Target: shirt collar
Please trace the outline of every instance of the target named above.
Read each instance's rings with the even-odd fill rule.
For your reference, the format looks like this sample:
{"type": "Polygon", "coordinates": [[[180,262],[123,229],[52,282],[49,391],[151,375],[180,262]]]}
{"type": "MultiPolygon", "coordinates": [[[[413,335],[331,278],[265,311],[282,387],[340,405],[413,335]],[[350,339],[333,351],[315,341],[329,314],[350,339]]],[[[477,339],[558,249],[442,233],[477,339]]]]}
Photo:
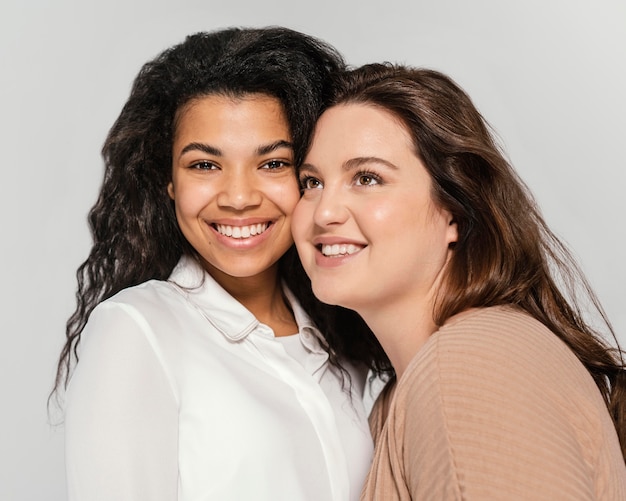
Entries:
{"type": "Polygon", "coordinates": [[[301,335],[301,340],[305,347],[314,352],[326,352],[323,347],[326,346],[326,341],[319,330],[315,325],[309,316],[302,307],[291,291],[283,283],[283,289],[287,299],[291,307],[301,335]]]}
{"type": "Polygon", "coordinates": [[[186,298],[214,327],[230,340],[235,341],[243,339],[259,325],[259,321],[255,318],[253,314],[227,292],[192,258],[188,256],[183,256],[174,269],[168,279],[186,298]]]}
{"type": "MultiPolygon", "coordinates": [[[[175,267],[168,279],[209,322],[226,337],[234,342],[244,339],[261,324],[252,313],[220,286],[201,266],[196,260],[189,256],[183,256],[175,267]]],[[[317,352],[324,351],[325,340],[308,315],[290,290],[283,283],[283,290],[292,309],[303,343],[310,351],[317,352]]]]}

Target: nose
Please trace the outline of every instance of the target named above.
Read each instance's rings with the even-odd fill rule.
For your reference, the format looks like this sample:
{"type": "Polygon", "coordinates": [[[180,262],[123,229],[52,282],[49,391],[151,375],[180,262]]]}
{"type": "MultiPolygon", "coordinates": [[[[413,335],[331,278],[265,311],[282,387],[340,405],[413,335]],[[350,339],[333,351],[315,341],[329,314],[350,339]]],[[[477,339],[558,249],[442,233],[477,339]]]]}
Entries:
{"type": "Polygon", "coordinates": [[[223,179],[223,184],[217,198],[218,205],[225,208],[230,208],[239,211],[260,205],[262,202],[262,194],[254,175],[249,172],[243,171],[240,171],[231,173],[223,179]]]}
{"type": "Polygon", "coordinates": [[[333,225],[337,225],[345,223],[349,216],[349,213],[347,209],[345,197],[337,191],[332,189],[324,188],[319,196],[314,212],[313,216],[315,224],[321,227],[333,225]]]}

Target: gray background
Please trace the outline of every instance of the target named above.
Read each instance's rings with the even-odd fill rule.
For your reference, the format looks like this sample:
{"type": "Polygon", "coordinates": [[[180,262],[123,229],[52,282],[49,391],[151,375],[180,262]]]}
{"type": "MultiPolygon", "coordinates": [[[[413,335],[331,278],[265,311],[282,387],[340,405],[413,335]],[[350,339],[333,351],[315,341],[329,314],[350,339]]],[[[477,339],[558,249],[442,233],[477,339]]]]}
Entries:
{"type": "Polygon", "coordinates": [[[0,399],[0,498],[4,500],[64,500],[63,428],[49,423],[45,402],[51,386],[57,357],[64,338],[64,324],[74,305],[75,269],[86,256],[90,244],[85,215],[95,199],[102,173],[99,151],[107,131],[118,114],[140,65],[191,32],[235,25],[281,24],[324,38],[341,50],[351,64],[389,60],[436,68],[452,75],[468,92],[499,134],[512,160],[536,196],[550,225],[573,249],[610,315],[622,343],[626,343],[625,267],[624,255],[626,98],[626,3],[621,0],[530,0],[520,1],[484,0],[394,1],[324,0],[302,3],[294,1],[109,0],[92,5],[85,0],[3,0],[0,10],[0,141],[2,165],[0,212],[3,236],[0,251],[4,267],[0,322],[0,399]]]}

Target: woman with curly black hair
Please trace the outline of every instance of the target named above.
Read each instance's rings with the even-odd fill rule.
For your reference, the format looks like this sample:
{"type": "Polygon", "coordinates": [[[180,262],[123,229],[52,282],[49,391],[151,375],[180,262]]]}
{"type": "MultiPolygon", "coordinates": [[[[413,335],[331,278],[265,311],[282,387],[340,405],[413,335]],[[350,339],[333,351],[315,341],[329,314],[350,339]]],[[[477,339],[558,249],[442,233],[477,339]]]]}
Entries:
{"type": "Polygon", "coordinates": [[[345,67],[342,58],[332,47],[312,37],[283,28],[231,29],[193,35],[146,64],[137,76],[129,98],[102,148],[106,169],[100,195],[89,216],[94,247],[78,271],[77,309],[67,324],[67,341],[60,358],[56,387],[66,386],[66,451],[70,500],[309,500],[356,500],[372,456],[372,443],[361,399],[367,365],[381,347],[374,341],[362,352],[351,351],[349,338],[365,327],[354,314],[316,302],[294,249],[290,229],[291,214],[300,196],[294,168],[301,160],[315,119],[327,92],[328,75],[345,67]]]}

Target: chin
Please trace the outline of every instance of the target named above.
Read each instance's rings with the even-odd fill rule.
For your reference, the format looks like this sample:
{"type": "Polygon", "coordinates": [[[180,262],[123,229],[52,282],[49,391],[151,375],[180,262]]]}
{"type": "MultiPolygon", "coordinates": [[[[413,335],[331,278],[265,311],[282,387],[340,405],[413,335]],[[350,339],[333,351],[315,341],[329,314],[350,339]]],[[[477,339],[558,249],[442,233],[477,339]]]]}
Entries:
{"type": "Polygon", "coordinates": [[[313,282],[312,285],[313,293],[318,299],[324,303],[335,306],[340,306],[350,308],[347,304],[346,297],[341,289],[329,283],[321,284],[313,282]]]}

